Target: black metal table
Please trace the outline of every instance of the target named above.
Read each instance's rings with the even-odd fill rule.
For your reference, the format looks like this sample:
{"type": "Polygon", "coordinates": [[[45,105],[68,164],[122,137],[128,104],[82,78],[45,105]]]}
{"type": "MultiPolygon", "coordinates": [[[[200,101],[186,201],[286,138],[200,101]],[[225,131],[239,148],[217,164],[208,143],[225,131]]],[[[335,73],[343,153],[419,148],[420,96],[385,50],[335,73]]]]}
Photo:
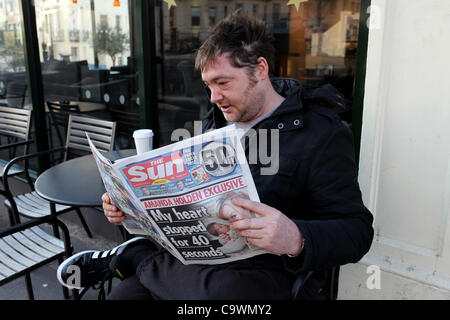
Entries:
{"type": "MultiPolygon", "coordinates": [[[[96,207],[102,205],[101,197],[105,190],[95,161],[91,153],[88,155],[69,160],[48,169],[39,176],[35,183],[36,192],[43,198],[55,203],[80,207],[96,207]]],[[[128,150],[112,151],[105,154],[108,159],[115,160],[136,154],[136,149],[126,149],[128,150]]]]}

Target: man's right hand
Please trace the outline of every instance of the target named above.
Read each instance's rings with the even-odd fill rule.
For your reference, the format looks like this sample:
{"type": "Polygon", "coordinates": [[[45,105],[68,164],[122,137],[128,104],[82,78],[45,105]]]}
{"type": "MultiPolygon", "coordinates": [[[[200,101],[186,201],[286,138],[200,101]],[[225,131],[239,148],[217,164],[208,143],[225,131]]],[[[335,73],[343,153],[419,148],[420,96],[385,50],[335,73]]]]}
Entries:
{"type": "Polygon", "coordinates": [[[125,216],[123,212],[118,209],[115,205],[111,204],[111,201],[107,193],[104,193],[101,198],[103,202],[102,206],[104,210],[104,214],[110,223],[117,225],[121,225],[123,220],[125,220],[125,216]]]}

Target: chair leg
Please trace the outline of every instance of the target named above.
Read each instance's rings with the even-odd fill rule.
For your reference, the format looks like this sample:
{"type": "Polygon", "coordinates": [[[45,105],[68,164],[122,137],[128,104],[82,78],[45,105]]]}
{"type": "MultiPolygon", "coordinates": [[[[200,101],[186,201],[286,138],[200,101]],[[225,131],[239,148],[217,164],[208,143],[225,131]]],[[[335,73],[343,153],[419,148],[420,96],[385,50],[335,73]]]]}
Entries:
{"type": "Polygon", "coordinates": [[[25,279],[27,291],[29,299],[30,300],[34,300],[34,297],[32,285],[30,274],[31,273],[26,273],[25,275],[25,279]]]}
{"type": "Polygon", "coordinates": [[[15,225],[15,220],[12,210],[8,208],[8,214],[10,223],[10,227],[11,226],[15,225]]]}
{"type": "MultiPolygon", "coordinates": [[[[63,286],[60,287],[62,287],[63,295],[64,299],[67,300],[70,298],[69,292],[67,287],[63,286]]],[[[62,258],[58,258],[58,265],[60,265],[64,260],[62,258]]]]}
{"type": "Polygon", "coordinates": [[[110,280],[109,278],[108,285],[107,293],[110,294],[112,289],[112,282],[113,278],[111,278],[110,280]]]}
{"type": "Polygon", "coordinates": [[[62,285],[63,296],[65,300],[71,299],[70,298],[69,292],[67,287],[63,286],[62,285]]]}
{"type": "MultiPolygon", "coordinates": [[[[54,236],[59,239],[60,239],[59,231],[58,227],[55,223],[51,223],[53,231],[54,236]]],[[[51,214],[55,219],[56,217],[56,204],[54,202],[50,202],[50,206],[51,214]]]]}
{"type": "Polygon", "coordinates": [[[10,223],[11,227],[12,226],[16,224],[20,224],[21,222],[19,215],[15,215],[13,211],[9,206],[8,209],[7,207],[10,223]]]}
{"type": "Polygon", "coordinates": [[[78,208],[75,209],[82,225],[86,232],[89,238],[92,238],[92,234],[82,214],[80,209],[78,208]]]}

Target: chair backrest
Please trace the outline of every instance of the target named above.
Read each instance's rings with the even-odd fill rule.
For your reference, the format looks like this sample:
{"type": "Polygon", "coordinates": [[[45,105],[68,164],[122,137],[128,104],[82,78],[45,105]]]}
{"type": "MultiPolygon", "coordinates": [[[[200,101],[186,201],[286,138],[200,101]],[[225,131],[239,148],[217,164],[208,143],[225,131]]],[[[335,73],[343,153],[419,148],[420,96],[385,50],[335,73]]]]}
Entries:
{"type": "Polygon", "coordinates": [[[134,130],[140,129],[140,116],[138,112],[132,112],[120,110],[118,109],[110,108],[110,112],[113,121],[117,122],[117,130],[119,134],[128,135],[132,134],[134,130]]]}
{"type": "Polygon", "coordinates": [[[134,131],[140,128],[140,116],[138,112],[133,112],[116,109],[111,107],[109,110],[113,121],[117,122],[117,128],[116,130],[119,141],[119,145],[123,147],[132,148],[134,141],[132,137],[134,131]]]}
{"type": "Polygon", "coordinates": [[[85,134],[88,133],[91,140],[100,151],[112,151],[114,147],[114,142],[116,130],[116,124],[115,122],[86,117],[78,116],[71,114],[69,117],[67,134],[66,147],[68,151],[65,156],[65,160],[67,160],[68,153],[73,149],[77,150],[90,152],[90,149],[88,141],[85,134]]]}
{"type": "Polygon", "coordinates": [[[29,140],[30,136],[31,128],[31,117],[32,111],[30,110],[8,107],[0,106],[0,134],[5,136],[14,137],[25,140],[29,140]]]}
{"type": "Polygon", "coordinates": [[[74,113],[79,114],[80,112],[79,105],[74,105],[49,101],[46,101],[49,110],[50,118],[52,124],[56,132],[60,145],[64,144],[63,137],[66,135],[67,125],[69,118],[69,114],[74,113]]]}
{"type": "Polygon", "coordinates": [[[53,122],[54,122],[54,124],[62,126],[66,126],[68,122],[69,116],[72,113],[80,113],[79,105],[75,105],[46,101],[47,105],[53,122]]]}

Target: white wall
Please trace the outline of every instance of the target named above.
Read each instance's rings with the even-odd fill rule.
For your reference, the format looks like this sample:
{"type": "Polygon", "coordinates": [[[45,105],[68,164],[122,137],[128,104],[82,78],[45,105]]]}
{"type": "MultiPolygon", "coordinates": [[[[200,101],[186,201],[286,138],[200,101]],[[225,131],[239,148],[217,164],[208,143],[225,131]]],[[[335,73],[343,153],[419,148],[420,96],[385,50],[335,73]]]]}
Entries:
{"type": "Polygon", "coordinates": [[[450,0],[372,0],[372,16],[376,21],[369,34],[368,53],[360,164],[360,182],[366,204],[375,216],[375,238],[371,250],[359,264],[341,267],[339,299],[450,299],[450,234],[449,230],[450,168],[450,0]],[[366,285],[367,278],[366,267],[373,264],[381,268],[381,289],[369,290],[366,285]]]}

